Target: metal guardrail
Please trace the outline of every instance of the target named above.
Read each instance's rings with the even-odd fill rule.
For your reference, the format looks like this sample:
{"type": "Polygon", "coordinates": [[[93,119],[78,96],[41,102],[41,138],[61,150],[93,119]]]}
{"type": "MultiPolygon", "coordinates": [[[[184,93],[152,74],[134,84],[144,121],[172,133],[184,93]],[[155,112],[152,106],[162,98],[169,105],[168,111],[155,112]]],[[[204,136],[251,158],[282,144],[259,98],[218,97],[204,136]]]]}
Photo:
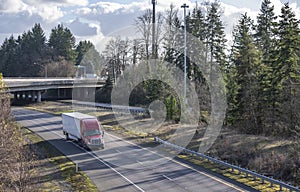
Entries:
{"type": "Polygon", "coordinates": [[[149,111],[146,109],[139,107],[127,106],[117,105],[113,105],[105,103],[96,103],[92,102],[78,101],[73,100],[72,103],[72,104],[86,106],[90,106],[92,107],[104,109],[118,111],[118,112],[122,112],[126,113],[129,112],[136,115],[149,115],[149,111]]]}
{"type": "Polygon", "coordinates": [[[166,145],[174,149],[179,150],[184,153],[194,156],[200,157],[202,160],[206,160],[214,163],[220,166],[225,166],[223,167],[230,168],[232,171],[237,170],[239,174],[244,173],[247,179],[251,176],[253,177],[254,181],[256,181],[261,178],[261,184],[265,184],[266,181],[270,183],[270,187],[272,187],[275,185],[279,185],[280,189],[280,191],[283,191],[283,189],[289,190],[291,192],[300,192],[300,189],[291,185],[290,185],[278,180],[262,175],[255,172],[238,166],[232,165],[223,161],[213,158],[198,152],[193,151],[177,145],[171,143],[163,140],[155,136],[154,141],[166,145]]]}

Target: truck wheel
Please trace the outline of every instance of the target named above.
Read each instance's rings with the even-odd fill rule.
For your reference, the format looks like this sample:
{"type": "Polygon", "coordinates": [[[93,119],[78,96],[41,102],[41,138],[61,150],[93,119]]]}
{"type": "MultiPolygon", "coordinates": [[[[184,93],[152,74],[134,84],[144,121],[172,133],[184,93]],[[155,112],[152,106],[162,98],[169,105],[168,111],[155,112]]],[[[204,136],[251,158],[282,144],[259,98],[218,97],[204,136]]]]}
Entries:
{"type": "Polygon", "coordinates": [[[79,146],[84,147],[83,142],[81,139],[78,139],[78,142],[79,146]]]}
{"type": "Polygon", "coordinates": [[[64,134],[66,135],[66,140],[70,140],[69,135],[68,133],[64,134]]]}
{"type": "Polygon", "coordinates": [[[79,146],[83,147],[85,150],[87,148],[85,143],[84,143],[82,139],[78,140],[78,142],[79,146]]]}

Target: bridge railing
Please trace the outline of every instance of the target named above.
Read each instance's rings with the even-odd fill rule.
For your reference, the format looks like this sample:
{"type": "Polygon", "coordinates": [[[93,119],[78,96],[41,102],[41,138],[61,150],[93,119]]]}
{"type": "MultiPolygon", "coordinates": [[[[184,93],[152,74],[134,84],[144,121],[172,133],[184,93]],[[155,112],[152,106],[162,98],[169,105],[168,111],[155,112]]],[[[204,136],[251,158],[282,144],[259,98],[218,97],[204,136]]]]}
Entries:
{"type": "Polygon", "coordinates": [[[73,100],[72,103],[72,104],[84,106],[88,106],[97,108],[102,109],[113,110],[116,112],[120,112],[127,113],[129,112],[133,114],[138,115],[148,116],[149,114],[149,110],[146,109],[141,107],[126,106],[118,105],[113,105],[105,103],[98,103],[82,101],[77,101],[73,100]]]}
{"type": "Polygon", "coordinates": [[[288,190],[291,192],[300,192],[300,189],[294,186],[287,184],[283,182],[263,175],[247,169],[239,167],[239,166],[232,165],[228,163],[214,158],[198,152],[179,146],[163,140],[157,137],[154,138],[155,142],[160,143],[166,146],[182,152],[183,153],[190,155],[199,157],[203,160],[207,160],[208,162],[212,162],[218,166],[222,166],[231,169],[232,172],[236,170],[238,171],[238,175],[244,173],[246,178],[250,178],[251,176],[256,182],[259,178],[260,179],[262,184],[266,184],[266,181],[270,183],[270,187],[273,187],[274,185],[278,185],[280,189],[280,191],[283,191],[283,189],[288,190]]]}

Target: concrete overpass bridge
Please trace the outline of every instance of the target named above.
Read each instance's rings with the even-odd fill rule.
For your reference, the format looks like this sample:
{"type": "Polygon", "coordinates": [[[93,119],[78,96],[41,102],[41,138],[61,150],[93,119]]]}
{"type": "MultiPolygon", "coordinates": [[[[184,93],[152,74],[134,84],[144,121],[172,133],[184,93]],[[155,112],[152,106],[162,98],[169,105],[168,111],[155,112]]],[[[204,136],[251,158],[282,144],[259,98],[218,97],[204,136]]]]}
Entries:
{"type": "Polygon", "coordinates": [[[3,81],[9,89],[5,90],[14,96],[14,100],[21,100],[19,101],[29,100],[32,102],[41,102],[41,100],[45,98],[52,99],[71,99],[75,95],[79,98],[83,98],[88,97],[95,93],[95,90],[103,87],[105,83],[105,79],[100,79],[102,80],[97,79],[77,78],[44,78],[3,78],[3,81]]]}

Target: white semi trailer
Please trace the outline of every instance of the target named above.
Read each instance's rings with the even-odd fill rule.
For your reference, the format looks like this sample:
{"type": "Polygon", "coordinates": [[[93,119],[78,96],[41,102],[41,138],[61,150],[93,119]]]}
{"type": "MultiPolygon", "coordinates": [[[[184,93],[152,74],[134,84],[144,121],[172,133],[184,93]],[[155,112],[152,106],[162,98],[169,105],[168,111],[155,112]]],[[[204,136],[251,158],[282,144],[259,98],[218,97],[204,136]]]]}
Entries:
{"type": "Polygon", "coordinates": [[[63,113],[62,116],[63,132],[66,137],[67,140],[71,139],[75,140],[82,146],[86,148],[104,148],[104,139],[103,141],[104,132],[101,125],[98,121],[96,117],[77,112],[72,112],[74,113],[63,113]]]}

